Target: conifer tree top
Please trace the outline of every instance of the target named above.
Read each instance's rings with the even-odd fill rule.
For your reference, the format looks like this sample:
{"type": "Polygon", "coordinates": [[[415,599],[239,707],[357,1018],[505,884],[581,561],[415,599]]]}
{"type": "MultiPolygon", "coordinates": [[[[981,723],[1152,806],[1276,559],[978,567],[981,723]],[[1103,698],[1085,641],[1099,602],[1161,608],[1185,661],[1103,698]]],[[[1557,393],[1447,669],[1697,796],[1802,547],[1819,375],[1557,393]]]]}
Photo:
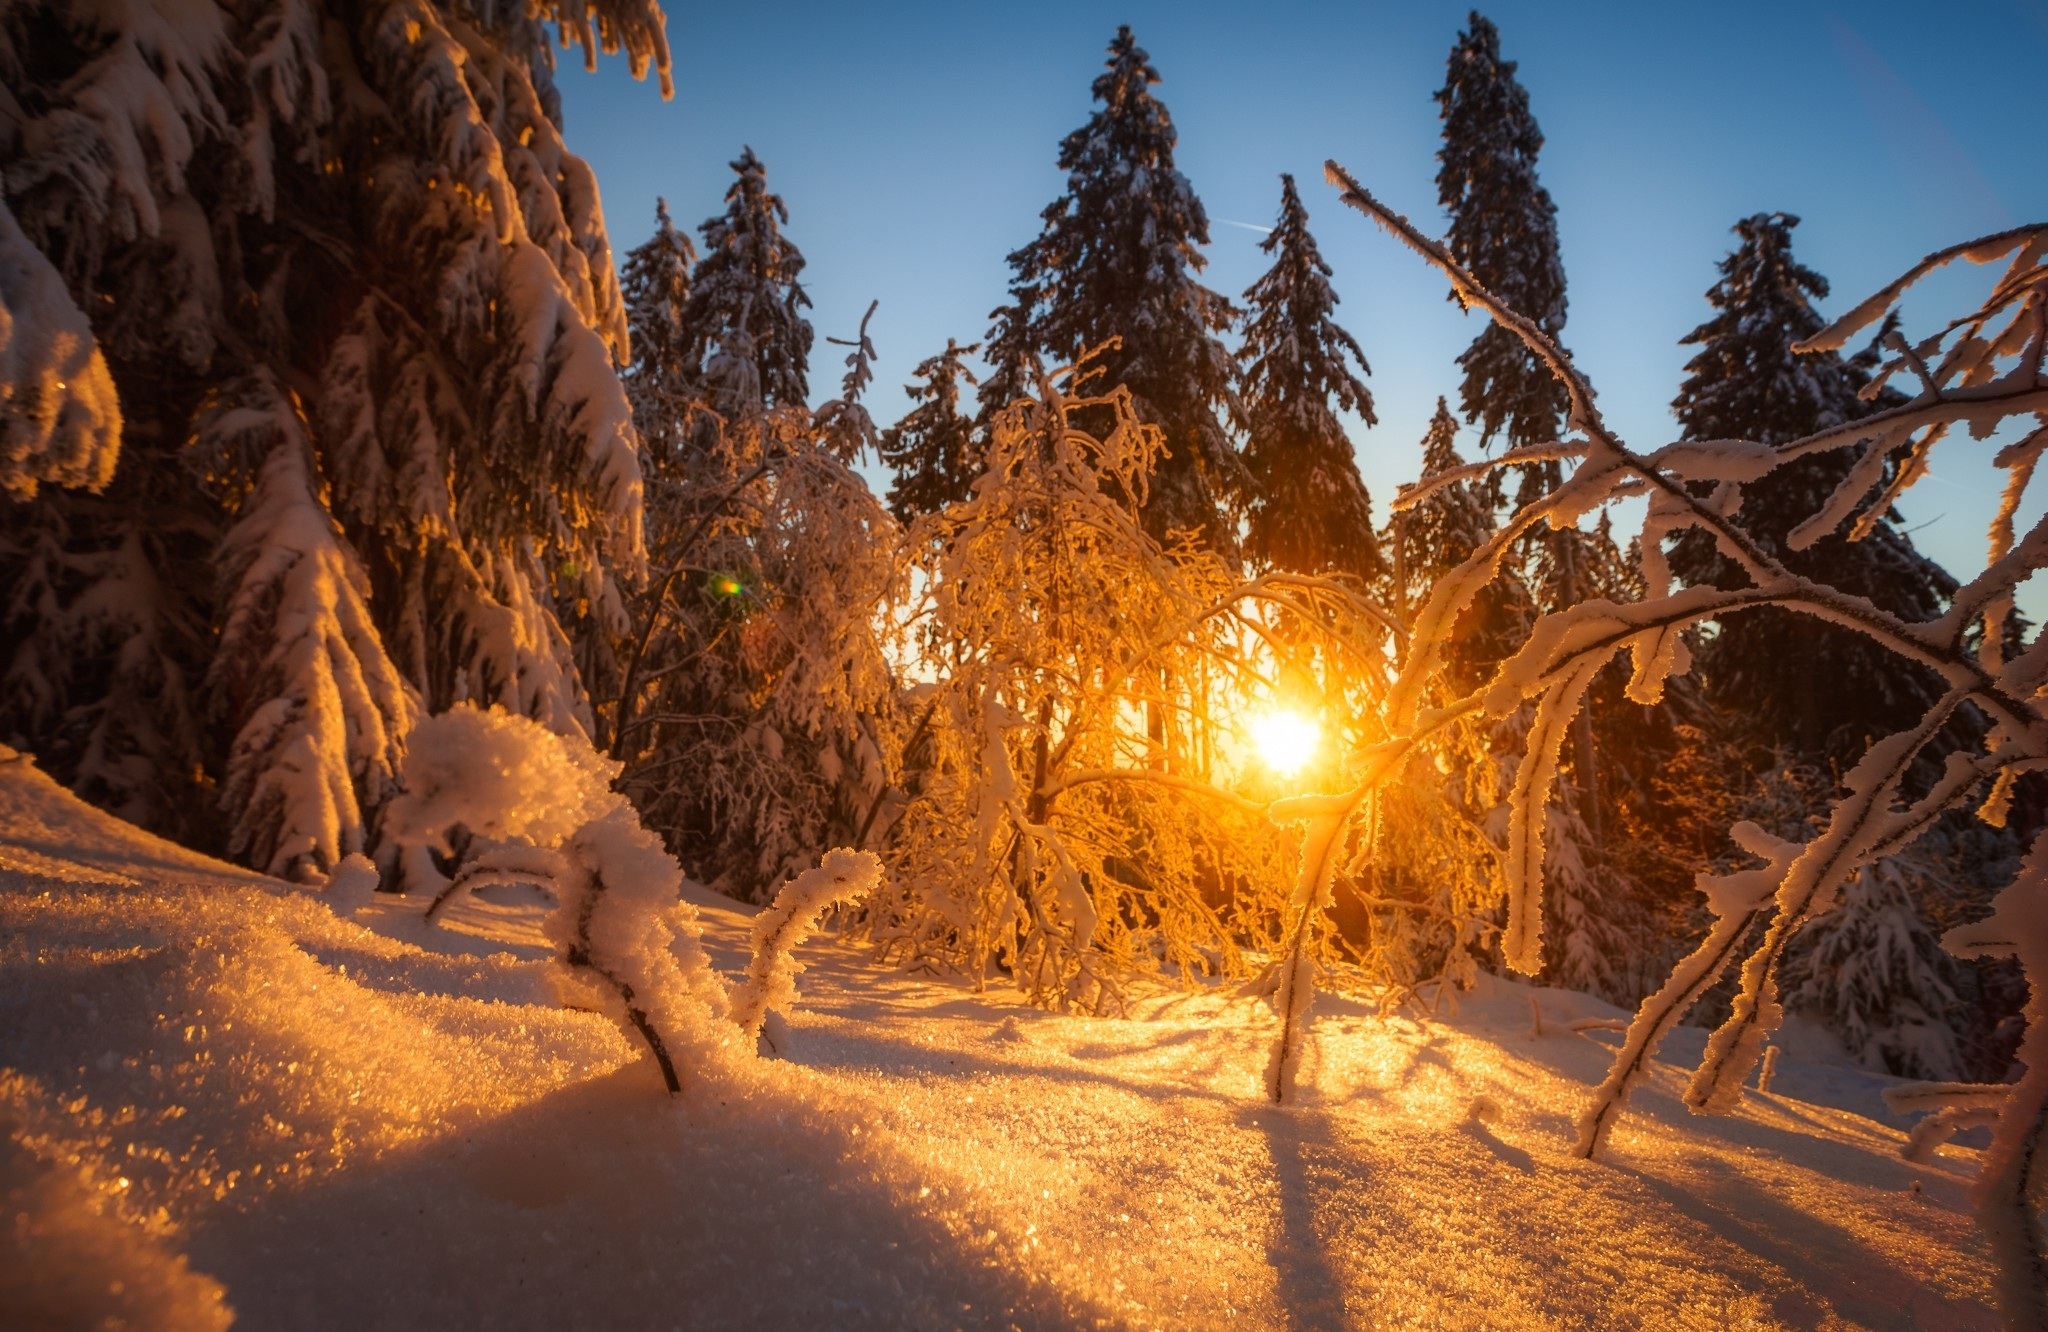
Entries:
{"type": "Polygon", "coordinates": [[[1501,59],[1498,29],[1475,10],[1448,58],[1446,85],[1435,94],[1444,126],[1437,179],[1440,204],[1452,213],[1450,247],[1491,291],[1552,332],[1563,325],[1563,277],[1555,252],[1555,205],[1536,177],[1536,162],[1545,141],[1530,108],[1528,94],[1515,77],[1518,63],[1501,59]]]}
{"type": "Polygon", "coordinates": [[[726,353],[752,362],[765,404],[802,404],[807,400],[808,353],[813,341],[812,325],[797,312],[812,304],[798,279],[806,263],[799,249],[780,232],[790,215],[784,199],[768,190],[765,166],[749,146],[730,164],[737,177],[725,194],[726,211],[703,222],[704,255],[694,275],[688,320],[694,350],[700,355],[714,344],[726,353]]]}
{"type": "MultiPolygon", "coordinates": [[[[1498,30],[1475,10],[1449,55],[1445,86],[1435,94],[1444,124],[1438,183],[1440,204],[1451,214],[1447,248],[1487,289],[1556,338],[1561,334],[1566,318],[1565,280],[1558,245],[1555,204],[1537,180],[1536,160],[1545,141],[1530,110],[1527,92],[1515,78],[1516,63],[1501,59],[1498,30]]],[[[1511,447],[1554,440],[1565,401],[1562,388],[1515,336],[1490,323],[1459,361],[1467,373],[1460,392],[1466,420],[1480,423],[1484,439],[1504,432],[1511,447]]]]}
{"type": "Polygon", "coordinates": [[[1150,91],[1161,79],[1125,25],[1111,44],[1105,71],[1092,83],[1093,98],[1101,104],[1086,123],[1063,139],[1057,165],[1068,173],[1067,192],[1044,210],[1045,233],[1010,259],[1025,281],[1051,269],[1075,270],[1090,260],[1131,260],[1147,250],[1144,267],[1123,276],[1144,285],[1174,284],[1187,271],[1200,271],[1207,262],[1199,247],[1210,242],[1206,211],[1173,161],[1178,136],[1166,107],[1150,91]]]}
{"type": "Polygon", "coordinates": [[[1229,327],[1235,314],[1228,301],[1196,280],[1209,237],[1207,215],[1190,184],[1174,165],[1176,134],[1170,115],[1151,90],[1160,75],[1124,26],[1109,46],[1105,70],[1091,85],[1097,108],[1084,125],[1063,139],[1057,164],[1067,173],[1066,191],[1043,211],[1040,236],[1010,255],[1012,301],[995,314],[987,356],[995,368],[983,404],[983,423],[1003,405],[1033,356],[1064,364],[1116,337],[1121,343],[1099,357],[1102,387],[1121,383],[1131,390],[1141,418],[1163,428],[1169,448],[1152,483],[1146,514],[1155,531],[1201,530],[1222,549],[1231,544],[1220,501],[1241,483],[1241,464],[1216,415],[1221,408],[1237,415],[1229,355],[1214,335],[1229,327]]]}
{"type": "Polygon", "coordinates": [[[1248,316],[1245,331],[1243,391],[1248,398],[1261,394],[1287,401],[1306,429],[1310,423],[1302,414],[1333,399],[1341,409],[1357,412],[1370,426],[1377,423],[1370,390],[1345,362],[1345,355],[1354,358],[1365,375],[1371,370],[1355,337],[1334,322],[1333,312],[1340,299],[1328,282],[1333,273],[1307,228],[1308,217],[1291,174],[1282,173],[1282,202],[1277,224],[1259,246],[1275,263],[1244,294],[1248,316]]]}
{"type": "Polygon", "coordinates": [[[1457,421],[1449,409],[1445,398],[1440,395],[1423,441],[1423,455],[1421,475],[1426,478],[1464,465],[1464,460],[1456,448],[1457,421]]]}
{"type": "Polygon", "coordinates": [[[698,255],[687,233],[674,226],[664,199],[657,199],[655,233],[629,252],[621,275],[631,337],[631,351],[635,364],[670,372],[678,368],[684,334],[684,313],[691,285],[690,270],[698,255]]]}
{"type": "MultiPolygon", "coordinates": [[[[1681,341],[1698,348],[1672,407],[1686,439],[1750,439],[1777,445],[1860,417],[1885,405],[1860,400],[1859,391],[1868,380],[1865,358],[1793,349],[1825,323],[1811,302],[1827,295],[1828,282],[1792,255],[1793,215],[1761,212],[1736,223],[1738,246],[1718,263],[1719,278],[1706,295],[1716,313],[1681,341]]],[[[1866,741],[1921,715],[1939,693],[1939,680],[1869,641],[1808,617],[1768,609],[1725,622],[1700,659],[1710,698],[1740,701],[1745,724],[1765,727],[1814,760],[1852,758],[1866,741]]],[[[1891,512],[1855,541],[1841,528],[1798,550],[1789,547],[1791,529],[1822,507],[1851,472],[1865,446],[1793,459],[1761,483],[1745,486],[1737,519],[1748,535],[1794,573],[1855,595],[1909,622],[1934,619],[1957,585],[1950,575],[1916,549],[1891,512]]],[[[1670,566],[1686,582],[1739,585],[1743,577],[1709,540],[1690,533],[1671,551],[1670,566]]]]}
{"type": "Polygon", "coordinates": [[[959,412],[961,384],[975,385],[976,377],[963,361],[980,350],[980,343],[961,345],[950,337],[945,350],[918,363],[906,391],[916,405],[903,419],[882,433],[878,453],[897,474],[888,494],[889,509],[902,521],[966,500],[981,469],[982,455],[974,440],[971,421],[959,412]]]}
{"type": "Polygon", "coordinates": [[[1757,214],[1741,220],[1733,227],[1741,243],[1718,264],[1720,278],[1706,294],[1717,313],[1680,340],[1701,349],[1686,365],[1687,376],[1672,406],[1688,438],[1747,438],[1777,444],[1841,422],[1852,409],[1855,389],[1836,355],[1795,353],[1794,344],[1818,331],[1825,323],[1811,303],[1829,294],[1826,278],[1792,258],[1792,233],[1800,218],[1785,213],[1757,214]]]}
{"type": "Polygon", "coordinates": [[[1349,437],[1333,409],[1352,410],[1375,424],[1371,393],[1349,362],[1369,374],[1362,348],[1332,317],[1338,299],[1328,280],[1332,271],[1318,251],[1292,177],[1284,174],[1281,207],[1275,228],[1261,244],[1275,262],[1245,293],[1249,316],[1239,360],[1249,438],[1243,459],[1252,484],[1246,549],[1256,560],[1300,572],[1340,571],[1370,578],[1382,565],[1367,497],[1349,437]]]}

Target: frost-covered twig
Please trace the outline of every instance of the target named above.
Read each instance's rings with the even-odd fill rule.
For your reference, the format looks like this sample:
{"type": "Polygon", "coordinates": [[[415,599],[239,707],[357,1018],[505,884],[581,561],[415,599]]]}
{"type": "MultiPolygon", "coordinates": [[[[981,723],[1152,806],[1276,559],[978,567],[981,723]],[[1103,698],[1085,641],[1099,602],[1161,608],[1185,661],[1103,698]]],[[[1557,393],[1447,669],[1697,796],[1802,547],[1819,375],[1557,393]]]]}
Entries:
{"type": "Polygon", "coordinates": [[[804,968],[793,949],[813,930],[824,913],[834,906],[853,903],[872,891],[881,877],[881,862],[870,853],[841,848],[827,853],[818,867],[804,872],[780,889],[773,903],[756,917],[753,930],[753,950],[746,978],[733,993],[731,1015],[750,1041],[758,1040],[767,1013],[784,1009],[796,1000],[795,978],[804,968]]]}
{"type": "Polygon", "coordinates": [[[2048,1176],[2043,1167],[2044,1148],[2048,1148],[2048,836],[2037,837],[2015,879],[1994,900],[1992,915],[1979,922],[1954,929],[1944,938],[1944,945],[1961,956],[2017,957],[2028,979],[2029,995],[2023,1014],[2027,1026],[2015,1060],[2025,1068],[2025,1075],[2009,1089],[1975,1188],[1981,1219],[2000,1268],[1998,1295],[2002,1315],[2013,1328],[2048,1326],[2048,1270],[2042,1257],[2048,1243],[2038,1207],[2048,1176]]]}
{"type": "MultiPolygon", "coordinates": [[[[1380,202],[1334,161],[1325,171],[1346,202],[1368,215],[1446,275],[1463,300],[1480,307],[1519,337],[1565,384],[1571,405],[1568,425],[1582,434],[1580,467],[1563,486],[1525,508],[1484,549],[1440,585],[1415,630],[1426,651],[1413,657],[1398,681],[1391,714],[1398,719],[1440,667],[1424,619],[1444,630],[1488,581],[1511,543],[1541,518],[1557,528],[1576,522],[1633,480],[1654,490],[1666,515],[1684,515],[1678,524],[1701,527],[1759,588],[1776,588],[1810,613],[1835,620],[1971,689],[1974,698],[2001,722],[2020,725],[2031,713],[2023,693],[2012,690],[1968,656],[1861,599],[1793,575],[1714,503],[1691,492],[1687,483],[1732,470],[1732,480],[1754,481],[1777,466],[1811,452],[1956,419],[1979,423],[2017,413],[2048,412],[2048,385],[2002,383],[1996,388],[1879,413],[1774,449],[1745,441],[1706,441],[1672,445],[1646,457],[1631,450],[1606,426],[1586,377],[1542,329],[1498,300],[1440,246],[1380,202]]],[[[1645,562],[1661,562],[1662,554],[1644,542],[1645,562]]],[[[1512,452],[1487,464],[1495,468],[1519,461],[1512,452]]]]}
{"type": "Polygon", "coordinates": [[[1921,1163],[1931,1159],[1936,1150],[1956,1134],[1970,1128],[1996,1124],[2008,1108],[2014,1088],[2007,1084],[1986,1084],[1919,1082],[1886,1089],[1882,1095],[1888,1107],[1897,1113],[1924,1112],[1923,1117],[1915,1124],[1899,1154],[1905,1159],[1921,1163]]]}

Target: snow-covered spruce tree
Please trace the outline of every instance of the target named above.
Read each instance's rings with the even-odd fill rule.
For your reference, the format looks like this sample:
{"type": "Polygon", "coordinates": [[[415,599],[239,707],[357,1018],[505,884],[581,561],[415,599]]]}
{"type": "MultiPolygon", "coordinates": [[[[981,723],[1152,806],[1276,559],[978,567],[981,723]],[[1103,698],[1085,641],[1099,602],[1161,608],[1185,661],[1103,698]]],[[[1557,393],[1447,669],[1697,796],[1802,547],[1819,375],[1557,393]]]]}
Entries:
{"type": "Polygon", "coordinates": [[[1246,552],[1256,565],[1309,573],[1336,572],[1371,581],[1385,569],[1372,522],[1370,500],[1359,473],[1351,441],[1335,411],[1357,413],[1369,426],[1376,423],[1370,391],[1349,362],[1370,373],[1358,342],[1333,320],[1337,297],[1329,283],[1332,270],[1319,254],[1292,176],[1285,173],[1277,225],[1260,245],[1274,263],[1244,294],[1246,320],[1239,354],[1241,392],[1248,438],[1243,457],[1249,480],[1246,552]]]}
{"type": "Polygon", "coordinates": [[[548,24],[596,52],[625,48],[636,71],[668,66],[661,14],[644,0],[478,12],[414,0],[331,7],[290,0],[238,10],[113,9],[52,0],[12,7],[0,21],[0,153],[8,211],[91,323],[121,402],[124,457],[106,502],[44,490],[14,522],[0,579],[17,589],[4,728],[95,798],[121,808],[142,792],[218,782],[224,793],[300,791],[306,801],[224,810],[246,855],[270,846],[269,869],[325,870],[330,842],[307,829],[338,827],[333,848],[350,844],[344,787],[367,819],[377,798],[379,739],[344,732],[361,715],[314,706],[291,643],[343,644],[370,673],[379,650],[430,709],[464,698],[491,700],[573,732],[587,720],[557,607],[616,615],[615,573],[640,560],[638,443],[613,366],[627,335],[592,177],[561,143],[548,24]],[[187,627],[212,621],[281,692],[247,689],[187,627]],[[175,743],[205,710],[246,741],[224,753],[175,743]],[[317,538],[299,495],[334,524],[317,538]],[[103,632],[115,622],[134,629],[141,647],[103,632]],[[59,661],[58,642],[96,650],[59,661]],[[301,449],[300,467],[268,453],[301,449]],[[322,598],[347,584],[346,607],[322,598]]]}
{"type": "MultiPolygon", "coordinates": [[[[1810,302],[1828,294],[1826,280],[1792,256],[1793,216],[1760,213],[1736,224],[1740,245],[1720,263],[1720,279],[1707,294],[1717,313],[1684,340],[1697,348],[1674,406],[1685,439],[1750,438],[1776,445],[1900,404],[1898,392],[1870,384],[1873,354],[1847,359],[1836,353],[1796,350],[1824,324],[1810,302]]],[[[1921,717],[1943,692],[1941,679],[1924,666],[1903,662],[1851,629],[1772,606],[1722,621],[1699,652],[1699,673],[1707,693],[1742,733],[1757,733],[1793,748],[1806,762],[1839,767],[1853,763],[1870,741],[1921,717]]],[[[1888,457],[1857,447],[1790,461],[1745,500],[1740,519],[1754,539],[1793,572],[1858,597],[1908,622],[1933,619],[1956,589],[1952,576],[1914,549],[1889,501],[1905,470],[1922,468],[1930,440],[1888,457]],[[1854,527],[1795,544],[1792,534],[1845,486],[1878,497],[1854,527]]],[[[1996,1015],[1967,1013],[1942,987],[1962,983],[1959,966],[1934,979],[1874,956],[1862,967],[1801,971],[1800,1004],[1818,1013],[1856,1054],[1879,1050],[1899,1068],[1955,1076],[1954,1046],[1996,1015]],[[1958,1027],[1945,1047],[1919,1055],[1875,1035],[1863,1014],[1873,1004],[1865,982],[1881,975],[1902,985],[1894,1005],[1958,1027]]],[[[2017,848],[1957,865],[1962,876],[1890,871],[1882,884],[1890,918],[1929,935],[1920,918],[1945,893],[1958,890],[1972,912],[1981,910],[2000,880],[1990,878],[2017,848]]],[[[1739,587],[1744,576],[1705,534],[1695,531],[1680,540],[1670,555],[1674,573],[1689,583],[1739,587]]],[[[1796,940],[1788,955],[1797,961],[1810,946],[1838,955],[1851,939],[1897,954],[1875,925],[1817,921],[1817,938],[1796,940]]],[[[1914,864],[1957,861],[1944,844],[1969,833],[1968,821],[1951,817],[1930,835],[1939,846],[1914,864]]],[[[1929,750],[1928,769],[1945,744],[1982,725],[1973,707],[1955,717],[1950,738],[1929,750]]],[[[1872,891],[1849,891],[1842,912],[1858,914],[1879,904],[1872,891]]]]}
{"type": "MultiPolygon", "coordinates": [[[[1720,278],[1706,294],[1716,313],[1682,340],[1697,349],[1673,406],[1685,440],[1750,439],[1777,446],[1870,414],[1874,407],[1858,397],[1870,376],[1835,353],[1796,350],[1825,325],[1811,303],[1828,295],[1827,280],[1792,257],[1792,231],[1799,219],[1783,214],[1757,214],[1735,224],[1739,247],[1719,263],[1720,278]]],[[[1787,610],[1767,607],[1726,620],[1703,646],[1698,667],[1709,697],[1759,733],[1790,745],[1814,762],[1852,763],[1870,740],[1923,714],[1941,692],[1941,681],[1924,667],[1902,662],[1854,630],[1787,610]]],[[[1825,583],[1911,622],[1933,618],[1956,588],[1952,577],[1914,549],[1889,504],[1889,482],[1924,465],[1925,446],[1893,460],[1857,447],[1789,460],[1767,484],[1745,492],[1741,521],[1754,540],[1795,574],[1825,583]],[[1845,484],[1858,482],[1856,501],[1885,486],[1885,497],[1856,528],[1795,542],[1792,534],[1845,484]]],[[[1671,553],[1672,571],[1686,583],[1725,586],[1742,583],[1741,568],[1704,533],[1691,532],[1671,553]]]]}
{"type": "Polygon", "coordinates": [[[262,369],[242,381],[223,384],[201,410],[192,447],[211,470],[224,470],[238,454],[256,467],[251,486],[219,548],[221,627],[208,682],[220,716],[240,722],[229,752],[222,803],[233,819],[228,850],[237,858],[288,877],[326,871],[348,855],[366,851],[368,816],[393,793],[404,742],[418,715],[418,694],[389,659],[369,611],[368,580],[315,489],[314,455],[303,418],[290,396],[262,369]]]}
{"type": "Polygon", "coordinates": [[[696,251],[686,232],[673,226],[664,198],[657,201],[655,231],[645,242],[629,251],[620,277],[629,326],[632,358],[622,377],[650,464],[650,472],[660,472],[679,461],[701,401],[700,364],[693,360],[687,310],[696,251]]]}
{"type": "MultiPolygon", "coordinates": [[[[1557,339],[1566,319],[1565,279],[1558,246],[1555,205],[1535,174],[1543,137],[1530,110],[1527,92],[1515,78],[1516,63],[1502,60],[1498,29],[1475,10],[1448,57],[1446,85],[1435,94],[1444,127],[1437,182],[1440,203],[1450,217],[1445,248],[1493,295],[1557,339]]],[[[1509,448],[1538,445],[1557,440],[1567,398],[1539,359],[1509,332],[1491,321],[1458,360],[1464,370],[1460,404],[1466,421],[1479,423],[1485,442],[1502,437],[1509,448]]],[[[1541,479],[1554,488],[1556,463],[1541,479]]]]}
{"type": "Polygon", "coordinates": [[[882,433],[878,453],[895,474],[888,496],[889,509],[902,522],[966,499],[981,468],[972,420],[959,410],[962,380],[971,386],[978,381],[963,359],[980,351],[979,343],[962,346],[950,338],[946,350],[921,362],[912,373],[916,383],[905,388],[915,405],[907,415],[882,433]]]}
{"type": "MultiPolygon", "coordinates": [[[[1847,769],[1817,833],[1787,837],[1743,821],[1729,834],[1756,864],[1697,878],[1715,920],[1705,939],[1640,1007],[1605,1082],[1580,1120],[1579,1152],[1597,1155],[1662,1038],[1740,957],[1739,984],[1729,1015],[1712,1034],[1684,1098],[1699,1113],[1731,1110],[1784,1012],[1781,989],[1792,942],[1806,924],[1828,916],[1852,876],[1910,848],[1957,810],[1998,826],[2007,820],[2019,775],[2048,764],[2048,638],[2010,634],[2014,589],[2048,563],[2048,519],[2020,535],[2016,523],[2048,437],[2048,225],[2025,226],[1936,253],[1793,350],[1830,353],[1882,318],[1922,276],[1957,259],[2009,264],[1979,310],[1916,342],[1887,336],[1875,382],[1899,381],[1901,401],[1782,444],[1740,439],[1681,440],[1646,455],[1630,449],[1605,425],[1588,382],[1542,329],[1487,293],[1454,259],[1330,164],[1345,197],[1422,254],[1548,363],[1569,394],[1575,471],[1560,489],[1527,507],[1463,568],[1441,581],[1420,618],[1389,701],[1389,727],[1409,744],[1472,709],[1503,714],[1534,698],[1537,708],[1512,805],[1505,953],[1523,971],[1540,966],[1543,819],[1564,734],[1595,674],[1624,650],[1634,658],[1629,695],[1648,702],[1690,664],[1684,637],[1695,624],[1772,606],[1842,625],[1939,681],[1940,693],[1925,712],[1875,739],[1847,769]],[[1789,567],[1744,526],[1745,501],[1803,458],[1843,453],[1854,468],[1784,540],[1793,553],[1844,529],[1874,531],[1897,494],[1921,469],[1902,465],[1906,480],[1883,486],[1889,460],[1919,458],[1931,438],[1962,422],[1982,439],[2013,417],[2031,426],[1994,457],[2009,481],[1990,533],[1988,566],[1917,623],[1789,567]],[[1442,667],[1439,634],[1538,520],[1560,528],[1623,493],[1647,497],[1643,532],[1635,544],[1643,588],[1638,602],[1589,601],[1545,616],[1488,687],[1449,707],[1421,711],[1427,685],[1442,667]],[[1674,587],[1665,541],[1700,530],[1740,569],[1738,585],[1674,587]],[[1957,734],[1956,717],[1976,709],[1989,724],[1957,734]]],[[[1984,1225],[2001,1270],[1997,1296],[2007,1326],[2030,1329],[2048,1321],[2048,1236],[2041,1225],[2048,1105],[2048,845],[2038,835],[2014,878],[1998,892],[1988,919],[1950,929],[1943,944],[1958,955],[2016,957],[2029,982],[2018,1082],[1985,1087],[1931,1084],[1916,1092],[1922,1105],[1997,1110],[1997,1124],[1976,1184],[1984,1225]]],[[[1390,768],[1383,759],[1355,793],[1361,803],[1390,768]]]]}
{"type": "Polygon", "coordinates": [[[726,212],[707,219],[700,227],[705,247],[695,270],[685,316],[685,364],[702,366],[717,352],[744,360],[752,369],[760,401],[767,406],[804,406],[808,400],[807,371],[814,330],[800,312],[811,304],[798,279],[806,263],[798,248],[781,233],[790,213],[782,198],[768,191],[766,167],[748,146],[730,165],[737,177],[726,193],[726,212]]]}
{"type": "MultiPolygon", "coordinates": [[[[1436,95],[1444,127],[1437,182],[1440,203],[1450,216],[1445,247],[1492,295],[1531,320],[1555,341],[1566,320],[1565,278],[1559,250],[1555,205],[1537,178],[1537,161],[1544,141],[1513,63],[1502,59],[1498,29],[1475,10],[1449,55],[1445,85],[1436,95]]],[[[1509,332],[1490,320],[1458,360],[1464,372],[1460,393],[1464,418],[1480,426],[1483,443],[1501,437],[1509,449],[1539,448],[1560,438],[1567,397],[1542,361],[1509,332]]],[[[1595,842],[1603,819],[1597,718],[1588,710],[1574,726],[1567,763],[1569,796],[1556,835],[1572,842],[1572,854],[1559,857],[1552,889],[1564,918],[1581,923],[1581,939],[1617,906],[1608,901],[1621,886],[1595,842]]],[[[1523,585],[1539,610],[1556,610],[1602,594],[1599,574],[1621,562],[1604,528],[1588,533],[1575,528],[1541,532],[1518,551],[1523,585]]],[[[1557,458],[1538,458],[1523,468],[1515,503],[1524,504],[1558,487],[1564,474],[1557,458]]],[[[1593,964],[1616,948],[1605,946],[1565,952],[1589,964],[1552,977],[1561,982],[1616,993],[1594,979],[1607,969],[1593,964]]],[[[1499,495],[1497,476],[1486,479],[1490,494],[1499,495]]],[[[1453,290],[1452,298],[1466,305],[1464,292],[1453,290]]]]}
{"type": "Polygon", "coordinates": [[[1958,1076],[1961,1055],[1948,1012],[1961,1004],[1955,980],[1962,964],[1944,951],[1916,905],[1916,883],[1939,870],[1923,857],[1909,852],[1860,869],[1844,886],[1836,910],[1815,920],[1787,953],[1783,979],[1785,1008],[1819,1017],[1869,1067],[1895,1075],[1953,1082],[1958,1076]]]}
{"type": "MultiPolygon", "coordinates": [[[[1174,530],[1194,531],[1220,552],[1235,550],[1229,508],[1242,489],[1242,464],[1218,415],[1240,416],[1232,387],[1232,361],[1217,337],[1236,317],[1227,299],[1198,282],[1209,237],[1206,211],[1173,161],[1177,133],[1165,106],[1151,92],[1160,77],[1126,26],[1109,45],[1105,71],[1091,87],[1100,108],[1062,143],[1057,164],[1067,175],[1067,190],[1044,210],[1041,235],[1011,255],[1011,302],[998,311],[985,346],[992,373],[978,419],[984,431],[1021,391],[1030,392],[1033,360],[1068,365],[1095,348],[1102,385],[1127,387],[1140,418],[1162,429],[1166,451],[1152,477],[1144,514],[1148,530],[1163,540],[1174,530]]],[[[1092,431],[1107,433],[1114,424],[1105,418],[1083,422],[1092,431]]]]}

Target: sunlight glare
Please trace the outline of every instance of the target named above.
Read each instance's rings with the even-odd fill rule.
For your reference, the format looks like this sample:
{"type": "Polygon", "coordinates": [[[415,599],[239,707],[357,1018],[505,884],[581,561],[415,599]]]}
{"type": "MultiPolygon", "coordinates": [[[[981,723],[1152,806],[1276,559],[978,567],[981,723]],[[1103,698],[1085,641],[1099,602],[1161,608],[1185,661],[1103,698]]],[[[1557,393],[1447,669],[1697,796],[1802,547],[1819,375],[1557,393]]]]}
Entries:
{"type": "Polygon", "coordinates": [[[1292,776],[1306,766],[1313,756],[1319,739],[1319,728],[1313,720],[1289,711],[1275,710],[1253,720],[1251,728],[1253,738],[1265,763],[1280,776],[1292,776]]]}

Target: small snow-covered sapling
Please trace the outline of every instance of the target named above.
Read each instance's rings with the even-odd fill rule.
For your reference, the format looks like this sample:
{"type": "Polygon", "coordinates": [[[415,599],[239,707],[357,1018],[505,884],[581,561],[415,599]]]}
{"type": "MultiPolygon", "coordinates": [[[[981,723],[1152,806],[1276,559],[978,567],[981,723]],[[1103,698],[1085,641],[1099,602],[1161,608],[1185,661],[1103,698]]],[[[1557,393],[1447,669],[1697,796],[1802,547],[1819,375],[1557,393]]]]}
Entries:
{"type": "Polygon", "coordinates": [[[804,968],[793,952],[831,906],[850,903],[870,893],[880,881],[881,863],[873,854],[841,848],[827,853],[819,867],[805,872],[781,888],[772,904],[756,918],[753,934],[753,953],[746,975],[732,996],[731,1014],[750,1041],[759,1041],[768,1013],[792,1005],[796,997],[795,978],[804,968]]]}

